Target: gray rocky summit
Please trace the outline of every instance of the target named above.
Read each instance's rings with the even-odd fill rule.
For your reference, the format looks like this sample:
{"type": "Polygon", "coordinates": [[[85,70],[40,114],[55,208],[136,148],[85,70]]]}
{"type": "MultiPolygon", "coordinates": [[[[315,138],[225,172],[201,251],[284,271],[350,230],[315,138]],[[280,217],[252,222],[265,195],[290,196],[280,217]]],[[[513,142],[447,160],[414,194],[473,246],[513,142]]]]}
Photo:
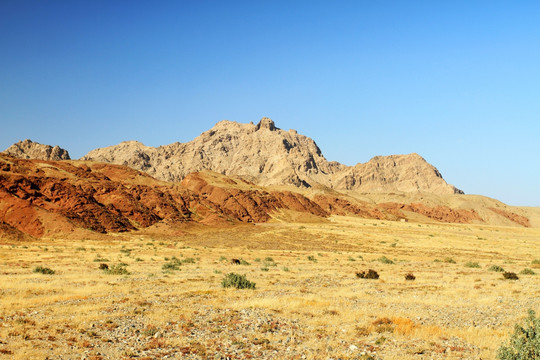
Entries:
{"type": "Polygon", "coordinates": [[[17,158],[28,159],[51,160],[55,161],[60,160],[71,160],[68,151],[57,146],[44,145],[27,139],[26,140],[20,141],[12,145],[3,152],[4,153],[17,158]]]}

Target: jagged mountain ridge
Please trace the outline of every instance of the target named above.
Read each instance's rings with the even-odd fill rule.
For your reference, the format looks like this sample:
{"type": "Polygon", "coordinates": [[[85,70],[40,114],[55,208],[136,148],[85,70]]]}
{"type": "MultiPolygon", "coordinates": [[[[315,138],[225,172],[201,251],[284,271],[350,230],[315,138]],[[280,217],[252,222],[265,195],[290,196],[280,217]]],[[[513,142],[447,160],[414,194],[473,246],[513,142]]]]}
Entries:
{"type": "Polygon", "coordinates": [[[270,118],[262,118],[258,124],[243,124],[226,120],[219,122],[212,128],[190,142],[172,144],[156,147],[150,147],[136,141],[128,141],[112,146],[93,150],[80,159],[124,165],[143,171],[160,180],[179,182],[192,172],[208,170],[227,175],[241,176],[259,185],[292,185],[305,188],[319,185],[338,190],[354,190],[364,192],[424,192],[444,194],[464,193],[446,182],[437,169],[417,154],[382,156],[376,156],[366,163],[348,166],[326,159],[313,139],[300,134],[294,130],[285,131],[276,127],[270,118]]]}

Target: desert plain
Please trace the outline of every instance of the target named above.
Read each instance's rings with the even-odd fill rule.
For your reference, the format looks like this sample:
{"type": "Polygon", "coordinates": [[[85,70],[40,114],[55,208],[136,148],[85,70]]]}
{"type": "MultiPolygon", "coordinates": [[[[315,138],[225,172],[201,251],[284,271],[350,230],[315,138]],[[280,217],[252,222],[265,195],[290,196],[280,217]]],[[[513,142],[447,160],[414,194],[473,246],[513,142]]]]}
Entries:
{"type": "Polygon", "coordinates": [[[299,216],[281,210],[268,223],[213,226],[186,224],[173,233],[145,231],[111,234],[101,239],[79,239],[44,238],[24,241],[3,240],[0,247],[0,358],[13,359],[442,359],[493,359],[499,346],[509,339],[515,323],[526,317],[528,309],[540,309],[540,229],[536,227],[519,227],[472,224],[380,220],[343,216],[318,217],[299,216]],[[223,288],[222,281],[229,272],[243,275],[256,285],[254,289],[223,288]],[[379,279],[362,279],[355,274],[374,269],[379,275],[379,279]],[[516,273],[518,280],[504,279],[502,271],[516,273]]]}

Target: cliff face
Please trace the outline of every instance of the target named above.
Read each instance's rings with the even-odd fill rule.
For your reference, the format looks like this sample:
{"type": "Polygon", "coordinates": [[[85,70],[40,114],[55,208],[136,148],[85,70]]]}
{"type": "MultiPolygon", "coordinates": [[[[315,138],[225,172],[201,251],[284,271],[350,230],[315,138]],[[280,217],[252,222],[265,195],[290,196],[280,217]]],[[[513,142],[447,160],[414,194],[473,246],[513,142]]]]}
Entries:
{"type": "Polygon", "coordinates": [[[40,144],[27,139],[14,144],[4,151],[5,154],[15,157],[25,159],[55,160],[70,160],[70,157],[68,151],[63,149],[58,146],[54,146],[40,144]]]}
{"type": "Polygon", "coordinates": [[[208,170],[227,175],[241,176],[260,185],[292,185],[305,188],[320,185],[339,190],[357,190],[363,192],[388,192],[392,191],[415,192],[428,192],[444,194],[462,193],[461,191],[446,183],[438,171],[417,154],[384,156],[378,156],[365,163],[350,167],[334,162],[327,161],[315,142],[310,138],[299,134],[294,130],[285,131],[277,128],[272,120],[264,118],[256,125],[222,121],[192,141],[185,143],[175,143],[155,148],[146,146],[139,142],[128,141],[114,146],[93,150],[81,159],[125,165],[143,171],[161,180],[179,182],[192,172],[208,170]]]}

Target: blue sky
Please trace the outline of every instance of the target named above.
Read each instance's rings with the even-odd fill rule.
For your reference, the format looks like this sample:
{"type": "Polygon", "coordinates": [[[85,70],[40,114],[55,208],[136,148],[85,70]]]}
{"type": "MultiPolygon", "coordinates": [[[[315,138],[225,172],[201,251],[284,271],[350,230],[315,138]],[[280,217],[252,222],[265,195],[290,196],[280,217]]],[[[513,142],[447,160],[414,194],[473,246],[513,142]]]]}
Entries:
{"type": "Polygon", "coordinates": [[[240,122],[258,121],[264,115],[272,118],[281,129],[293,128],[315,140],[327,158],[351,165],[369,160],[373,156],[417,152],[439,169],[447,181],[469,193],[493,197],[512,205],[540,205],[540,1],[208,1],[41,1],[5,0],[0,2],[0,150],[24,138],[66,148],[75,159],[95,148],[116,144],[125,140],[138,140],[150,146],[189,141],[224,118],[240,122]]]}

